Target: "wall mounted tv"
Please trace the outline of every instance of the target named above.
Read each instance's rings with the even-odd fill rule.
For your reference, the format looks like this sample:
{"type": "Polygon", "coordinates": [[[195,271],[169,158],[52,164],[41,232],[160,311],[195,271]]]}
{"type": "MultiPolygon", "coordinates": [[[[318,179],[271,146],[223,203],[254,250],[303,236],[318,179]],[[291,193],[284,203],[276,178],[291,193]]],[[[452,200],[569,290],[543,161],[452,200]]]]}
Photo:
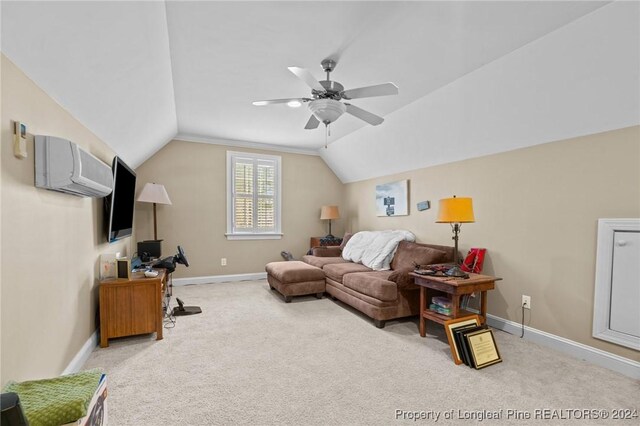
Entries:
{"type": "Polygon", "coordinates": [[[104,220],[108,242],[112,242],[132,235],[136,182],[136,174],[123,160],[116,156],[113,160],[112,169],[114,182],[112,194],[104,198],[104,209],[105,215],[104,220]]]}

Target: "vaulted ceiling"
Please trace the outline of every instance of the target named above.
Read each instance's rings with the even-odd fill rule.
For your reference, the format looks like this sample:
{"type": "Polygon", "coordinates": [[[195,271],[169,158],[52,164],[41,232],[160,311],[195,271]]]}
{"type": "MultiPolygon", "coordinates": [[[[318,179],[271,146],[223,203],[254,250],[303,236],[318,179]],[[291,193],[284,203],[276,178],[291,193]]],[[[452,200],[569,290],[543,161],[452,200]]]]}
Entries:
{"type": "MultiPolygon", "coordinates": [[[[287,66],[307,67],[319,80],[324,78],[319,61],[329,57],[339,61],[332,78],[351,88],[391,81],[399,86],[399,96],[353,100],[353,104],[384,117],[603,6],[606,2],[304,2],[221,2],[135,2],[2,2],[2,51],[36,83],[106,143],[129,164],[136,167],[177,136],[203,141],[242,141],[312,152],[325,145],[325,129],[303,130],[310,113],[305,107],[295,109],[285,106],[253,107],[252,100],[310,96],[310,89],[287,70],[287,66]]],[[[330,143],[341,144],[341,138],[370,126],[352,116],[343,116],[332,125],[330,143]]]]}

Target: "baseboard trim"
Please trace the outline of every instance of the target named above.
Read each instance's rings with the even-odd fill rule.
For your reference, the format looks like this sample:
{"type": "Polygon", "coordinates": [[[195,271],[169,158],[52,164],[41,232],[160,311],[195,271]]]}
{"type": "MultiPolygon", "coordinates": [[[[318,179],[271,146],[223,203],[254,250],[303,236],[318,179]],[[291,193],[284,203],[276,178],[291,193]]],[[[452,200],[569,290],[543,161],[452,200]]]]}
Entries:
{"type": "Polygon", "coordinates": [[[232,282],[254,280],[266,279],[267,275],[266,272],[259,272],[257,273],[236,274],[226,275],[220,275],[184,278],[177,278],[172,280],[173,286],[180,286],[198,284],[211,284],[225,282],[232,282]]]}
{"type": "MultiPolygon", "coordinates": [[[[525,326],[525,330],[524,339],[531,341],[536,343],[559,351],[569,355],[617,372],[637,380],[640,379],[640,363],[590,346],[586,345],[558,336],[531,327],[525,326]]],[[[521,324],[489,314],[487,314],[487,323],[492,327],[496,328],[514,335],[520,335],[522,328],[521,324]]]]}
{"type": "Polygon", "coordinates": [[[91,354],[94,349],[98,344],[98,330],[96,329],[71,361],[62,373],[64,375],[75,373],[81,370],[84,365],[89,358],[91,354]]]}

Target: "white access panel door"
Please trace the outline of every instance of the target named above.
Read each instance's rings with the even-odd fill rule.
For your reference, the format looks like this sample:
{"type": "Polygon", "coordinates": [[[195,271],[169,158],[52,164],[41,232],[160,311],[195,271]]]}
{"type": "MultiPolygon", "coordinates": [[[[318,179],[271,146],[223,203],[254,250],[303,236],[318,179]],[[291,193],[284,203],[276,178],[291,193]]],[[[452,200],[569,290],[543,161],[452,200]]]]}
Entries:
{"type": "Polygon", "coordinates": [[[640,232],[614,231],[613,259],[611,285],[610,329],[616,331],[634,336],[640,337],[640,232]]]}
{"type": "Polygon", "coordinates": [[[640,351],[640,218],[603,218],[598,220],[598,229],[594,301],[593,334],[595,338],[604,340],[640,351]]]}

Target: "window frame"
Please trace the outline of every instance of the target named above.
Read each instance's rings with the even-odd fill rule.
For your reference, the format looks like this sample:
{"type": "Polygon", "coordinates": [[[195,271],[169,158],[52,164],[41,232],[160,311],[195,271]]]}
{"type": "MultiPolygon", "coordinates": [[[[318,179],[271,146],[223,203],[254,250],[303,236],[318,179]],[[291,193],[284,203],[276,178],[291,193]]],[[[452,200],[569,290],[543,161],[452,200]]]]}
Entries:
{"type": "MultiPolygon", "coordinates": [[[[283,234],[281,225],[282,207],[282,173],[281,156],[237,151],[227,151],[226,189],[227,195],[227,229],[225,235],[228,240],[251,240],[274,239],[281,239],[283,234]],[[268,161],[273,161],[275,164],[275,189],[274,200],[275,210],[274,214],[275,222],[275,231],[257,232],[254,230],[248,232],[238,231],[234,230],[234,186],[233,171],[236,157],[251,158],[254,162],[259,160],[268,161]]],[[[257,192],[257,188],[254,188],[253,195],[253,200],[255,208],[257,209],[259,196],[257,192]]],[[[254,164],[254,176],[257,176],[257,171],[254,164]]]]}

